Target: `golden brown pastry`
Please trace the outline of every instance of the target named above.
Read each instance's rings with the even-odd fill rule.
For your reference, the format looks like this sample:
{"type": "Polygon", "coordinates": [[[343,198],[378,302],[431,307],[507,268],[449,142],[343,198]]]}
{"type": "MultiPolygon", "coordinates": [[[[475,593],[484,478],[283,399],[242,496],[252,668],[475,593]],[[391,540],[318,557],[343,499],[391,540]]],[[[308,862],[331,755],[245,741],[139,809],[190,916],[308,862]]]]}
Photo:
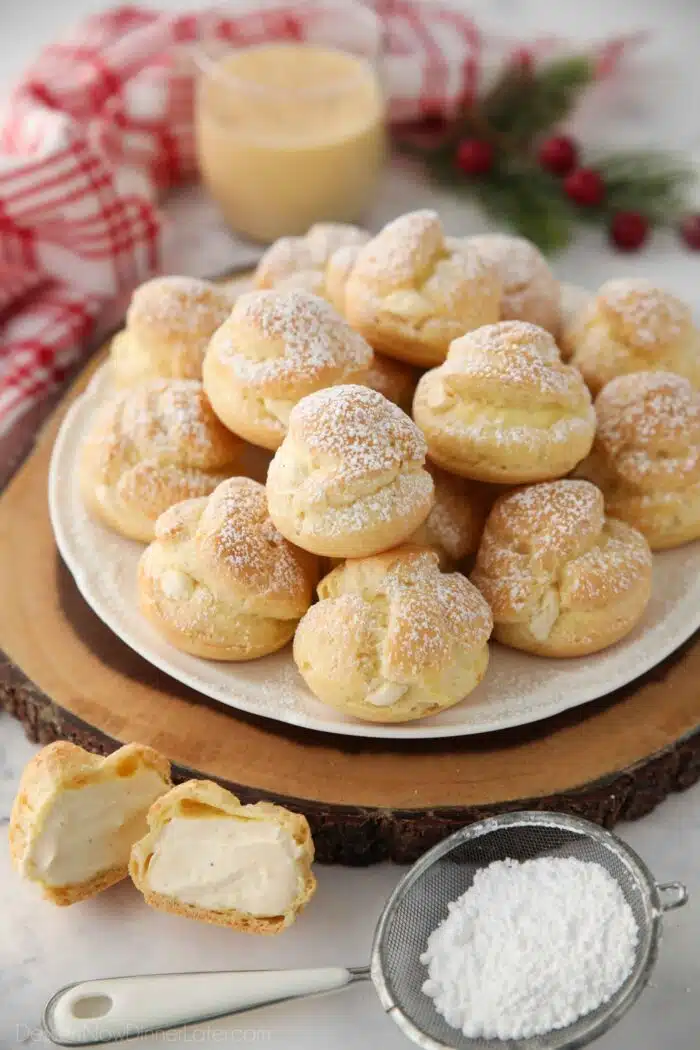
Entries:
{"type": "Polygon", "coordinates": [[[373,361],[372,350],[362,337],[352,330],[332,306],[319,297],[299,289],[290,291],[259,291],[240,296],[229,318],[212,339],[204,363],[204,388],[217,415],[228,428],[254,444],[273,450],[278,448],[286,433],[291,410],[301,398],[319,389],[349,382],[363,382],[373,361]]]}
{"type": "Polygon", "coordinates": [[[434,504],[427,519],[410,538],[410,543],[431,548],[437,551],[443,569],[459,564],[477,550],[490,504],[493,498],[488,486],[448,473],[428,462],[427,467],[434,481],[434,504]]]}
{"type": "Polygon", "coordinates": [[[60,906],[70,905],[98,894],[126,877],[131,845],[147,831],[146,815],[151,804],[171,787],[169,762],[152,748],[130,743],[104,758],[66,741],[58,741],[45,747],[35,755],[24,769],[12,810],[9,828],[10,853],[14,867],[26,878],[40,886],[45,898],[60,906]]]}
{"type": "Polygon", "coordinates": [[[501,288],[497,270],[474,249],[446,238],[439,218],[434,211],[424,210],[404,215],[390,223],[372,240],[360,249],[345,287],[345,313],[349,321],[379,353],[417,365],[429,367],[444,362],[450,342],[469,331],[499,319],[501,288]]]}
{"type": "Polygon", "coordinates": [[[254,287],[258,289],[271,289],[283,286],[287,288],[295,286],[325,297],[325,276],[326,268],[335,252],[347,248],[352,249],[368,242],[371,235],[365,230],[353,225],[340,223],[318,223],[311,226],[306,235],[299,237],[283,237],[273,243],[263,255],[256,269],[253,279],[254,287]]]}
{"type": "Polygon", "coordinates": [[[644,371],[668,371],[687,377],[695,388],[700,388],[700,333],[693,323],[690,309],[676,297],[643,279],[616,279],[604,283],[590,304],[581,311],[561,335],[564,352],[583,375],[594,395],[607,383],[617,376],[644,371]]]}
{"type": "Polygon", "coordinates": [[[579,473],[597,484],[603,492],[608,513],[630,523],[644,534],[653,550],[672,548],[700,537],[700,395],[685,378],[666,372],[642,372],[617,378],[605,386],[596,400],[598,427],[591,455],[580,466],[579,473]]]}
{"type": "Polygon", "coordinates": [[[543,255],[532,242],[522,237],[494,233],[470,237],[463,240],[463,244],[474,249],[497,268],[502,286],[500,305],[500,320],[518,320],[530,322],[546,329],[556,337],[560,326],[560,286],[543,255]]]}
{"type": "Polygon", "coordinates": [[[471,578],[491,606],[494,619],[494,639],[514,648],[550,657],[573,657],[589,654],[608,647],[629,633],[642,617],[651,595],[652,559],[649,547],[641,533],[623,522],[605,516],[601,491],[586,481],[568,479],[526,487],[498,498],[488,518],[471,578]]]}
{"type": "Polygon", "coordinates": [[[596,296],[584,287],[565,282],[561,282],[560,287],[560,298],[561,320],[557,338],[560,351],[563,360],[568,361],[571,354],[571,347],[568,338],[568,334],[583,311],[590,306],[596,296]]]}
{"type": "Polygon", "coordinates": [[[294,659],[309,688],[323,702],[348,715],[370,722],[403,722],[435,714],[459,702],[472,691],[484,677],[488,663],[488,641],[493,625],[490,609],[477,590],[460,573],[442,574],[436,552],[412,546],[405,546],[366,559],[350,561],[332,571],[318,587],[320,601],[311,608],[299,624],[294,644],[294,659]]]}
{"type": "Polygon", "coordinates": [[[138,586],[142,613],[173,646],[202,658],[231,661],[251,660],[282,648],[293,635],[298,621],[310,604],[319,571],[314,557],[295,548],[280,535],[268,516],[264,487],[250,478],[236,477],[224,482],[208,498],[185,501],[173,507],[156,522],[155,541],[144,551],[139,564],[138,586]]]}
{"type": "Polygon", "coordinates": [[[362,385],[366,385],[372,388],[397,405],[410,415],[413,398],[418,378],[418,373],[414,368],[402,362],[375,353],[372,364],[365,376],[362,385]]]}
{"type": "Polygon", "coordinates": [[[270,516],[281,533],[298,546],[317,554],[336,558],[361,557],[391,548],[407,539],[426,518],[433,503],[433,480],[424,468],[426,448],[424,438],[410,418],[382,395],[366,387],[350,385],[324,389],[303,399],[292,411],[288,434],[269,467],[267,482],[267,494],[270,516]]]}
{"type": "Polygon", "coordinates": [[[152,278],[135,290],[126,317],[126,328],[113,338],[110,351],[110,368],[115,386],[125,387],[153,379],[164,378],[201,379],[203,358],[211,336],[227,318],[233,306],[234,298],[230,292],[206,280],[177,276],[152,278]]]}
{"type": "Polygon", "coordinates": [[[559,478],[574,468],[589,452],[595,431],[595,415],[589,393],[577,369],[563,364],[552,336],[542,328],[523,322],[512,321],[483,327],[453,342],[445,364],[427,373],[419,380],[414,401],[414,419],[425,434],[431,459],[446,470],[473,479],[506,484],[559,478]]]}
{"type": "Polygon", "coordinates": [[[243,806],[235,795],[209,780],[190,780],[170,790],[148,812],[148,834],[133,845],[129,870],[134,883],[152,908],[247,933],[275,934],[292,924],[313,895],[317,884],[311,869],[315,849],[306,817],[265,801],[243,806]]]}
{"type": "Polygon", "coordinates": [[[167,508],[184,499],[207,495],[236,471],[242,452],[242,442],[224,427],[213,412],[198,380],[154,380],[119,392],[101,406],[81,450],[80,481],[83,498],[91,514],[116,531],[132,539],[148,542],[153,538],[156,520],[167,508]]]}
{"type": "Polygon", "coordinates": [[[335,250],[329,259],[324,272],[323,294],[343,316],[347,315],[345,303],[347,284],[360,252],[365,242],[353,244],[349,244],[335,250]]]}

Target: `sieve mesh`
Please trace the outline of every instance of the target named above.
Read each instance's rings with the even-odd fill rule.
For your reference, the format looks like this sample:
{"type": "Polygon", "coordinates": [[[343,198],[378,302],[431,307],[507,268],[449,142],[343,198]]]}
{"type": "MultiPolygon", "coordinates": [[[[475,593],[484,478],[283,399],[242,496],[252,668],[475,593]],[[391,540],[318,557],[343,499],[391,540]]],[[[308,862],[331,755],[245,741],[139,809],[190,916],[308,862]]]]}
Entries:
{"type": "Polygon", "coordinates": [[[644,988],[655,959],[660,929],[660,908],[657,888],[643,862],[625,845],[605,831],[576,818],[546,813],[520,813],[498,817],[466,828],[429,852],[400,884],[388,904],[377,928],[372,956],[372,978],[383,1005],[408,1036],[424,1048],[458,1050],[569,1050],[585,1045],[608,1029],[631,1005],[644,988]],[[448,905],[470,888],[477,869],[507,858],[522,861],[546,856],[569,857],[600,864],[616,879],[633,913],[640,934],[633,971],[612,999],[567,1027],[544,1035],[512,1041],[470,1039],[451,1026],[437,1013],[432,1000],[421,991],[427,972],[419,957],[425,949],[428,936],[447,915],[448,905]]]}

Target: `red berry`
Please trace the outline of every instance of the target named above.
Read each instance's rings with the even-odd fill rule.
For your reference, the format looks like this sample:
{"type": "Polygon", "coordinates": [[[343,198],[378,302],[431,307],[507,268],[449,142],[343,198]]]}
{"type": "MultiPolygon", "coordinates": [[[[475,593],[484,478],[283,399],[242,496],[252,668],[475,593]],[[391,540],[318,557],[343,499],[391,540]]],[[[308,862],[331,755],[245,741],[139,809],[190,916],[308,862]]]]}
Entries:
{"type": "Polygon", "coordinates": [[[615,214],[610,225],[610,236],[613,243],[617,248],[623,251],[634,251],[641,247],[649,234],[649,222],[643,214],[635,211],[620,211],[615,214]]]}
{"type": "Polygon", "coordinates": [[[605,185],[601,176],[597,171],[587,168],[577,168],[564,178],[564,191],[571,200],[582,206],[593,206],[601,203],[605,194],[605,185]]]}
{"type": "Polygon", "coordinates": [[[578,147],[572,138],[562,135],[549,137],[541,144],[538,153],[540,165],[545,169],[558,176],[564,176],[570,173],[576,166],[578,162],[578,147]]]}
{"type": "Polygon", "coordinates": [[[700,250],[700,213],[696,213],[687,215],[680,224],[680,233],[687,246],[693,250],[700,250]]]}
{"type": "Polygon", "coordinates": [[[467,175],[478,176],[487,174],[492,168],[494,161],[494,147],[487,141],[473,138],[463,140],[458,147],[456,157],[456,163],[460,170],[467,175]]]}

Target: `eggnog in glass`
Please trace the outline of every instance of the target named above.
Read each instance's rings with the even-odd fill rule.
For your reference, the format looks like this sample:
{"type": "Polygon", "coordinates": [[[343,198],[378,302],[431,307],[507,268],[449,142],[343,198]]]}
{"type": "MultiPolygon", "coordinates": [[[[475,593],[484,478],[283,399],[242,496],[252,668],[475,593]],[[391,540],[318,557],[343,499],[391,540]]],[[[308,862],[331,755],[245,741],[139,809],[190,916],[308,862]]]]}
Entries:
{"type": "MultiPolygon", "coordinates": [[[[207,43],[198,57],[200,69],[196,106],[197,150],[202,179],[233,229],[257,241],[270,242],[281,236],[303,234],[312,223],[322,221],[354,222],[360,220],[372,199],[386,156],[385,101],[379,73],[381,57],[381,26],[374,12],[353,0],[306,0],[291,8],[300,31],[297,39],[284,38],[290,24],[280,17],[280,38],[246,47],[207,43]]],[[[264,13],[291,9],[264,3],[264,13]]],[[[247,9],[237,5],[232,15],[247,9]]]]}

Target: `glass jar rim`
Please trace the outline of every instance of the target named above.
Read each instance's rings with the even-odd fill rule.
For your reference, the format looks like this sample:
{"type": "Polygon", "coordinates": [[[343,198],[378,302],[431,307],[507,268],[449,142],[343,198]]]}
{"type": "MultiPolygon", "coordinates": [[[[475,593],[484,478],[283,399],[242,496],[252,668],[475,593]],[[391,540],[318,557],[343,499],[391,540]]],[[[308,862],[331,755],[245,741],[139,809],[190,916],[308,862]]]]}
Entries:
{"type": "MultiPolygon", "coordinates": [[[[282,38],[241,45],[212,36],[196,43],[191,52],[195,64],[201,74],[248,93],[264,96],[283,95],[301,97],[321,97],[343,92],[355,85],[362,79],[360,73],[337,79],[331,83],[298,87],[276,87],[258,83],[254,80],[222,68],[220,59],[237,52],[277,46],[292,45],[305,42],[282,38]],[[215,48],[218,54],[211,54],[215,48]]],[[[371,26],[374,34],[374,45],[365,55],[349,46],[345,48],[340,44],[324,43],[322,39],[308,41],[308,46],[356,58],[371,68],[378,66],[382,55],[383,29],[381,20],[373,8],[360,0],[299,0],[293,6],[296,13],[328,9],[338,9],[345,15],[355,12],[371,26]]],[[[251,3],[236,4],[236,13],[282,10],[289,10],[292,6],[288,0],[251,0],[251,3]]],[[[219,5],[210,12],[220,17],[226,13],[225,5],[219,5]]]]}

